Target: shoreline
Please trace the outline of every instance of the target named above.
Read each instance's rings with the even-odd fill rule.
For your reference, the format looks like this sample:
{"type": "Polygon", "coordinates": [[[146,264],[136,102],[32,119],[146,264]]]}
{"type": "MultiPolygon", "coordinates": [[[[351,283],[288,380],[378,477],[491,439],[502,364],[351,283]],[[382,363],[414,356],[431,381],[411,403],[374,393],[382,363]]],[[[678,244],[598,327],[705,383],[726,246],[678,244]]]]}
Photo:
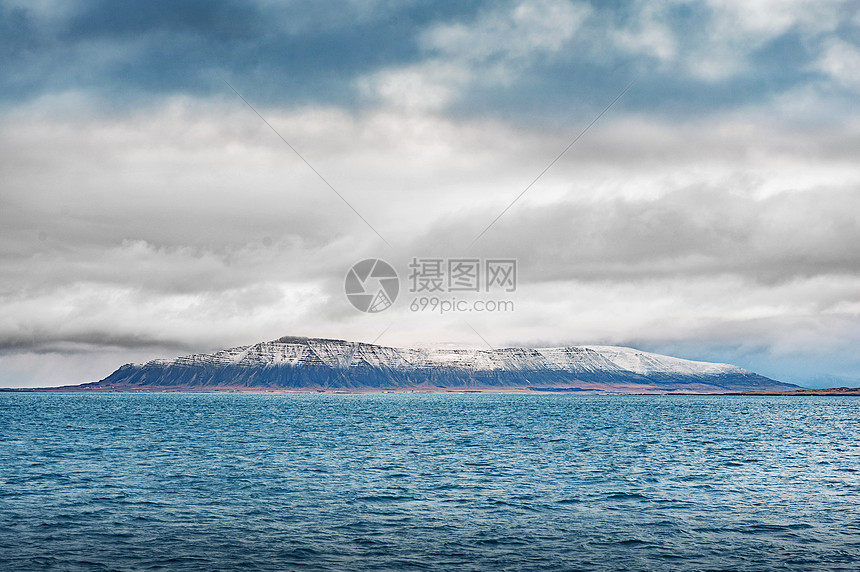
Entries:
{"type": "Polygon", "coordinates": [[[849,388],[845,387],[769,392],[765,391],[725,392],[709,392],[677,390],[673,391],[660,390],[655,388],[630,388],[626,390],[620,388],[524,387],[477,387],[455,388],[434,387],[402,388],[257,388],[222,386],[214,387],[175,387],[163,386],[146,388],[134,387],[118,387],[90,388],[85,385],[37,388],[0,388],[0,392],[35,393],[131,393],[139,394],[150,393],[200,393],[265,394],[427,394],[444,395],[448,394],[545,395],[656,395],[681,396],[860,396],[860,388],[849,388]]]}

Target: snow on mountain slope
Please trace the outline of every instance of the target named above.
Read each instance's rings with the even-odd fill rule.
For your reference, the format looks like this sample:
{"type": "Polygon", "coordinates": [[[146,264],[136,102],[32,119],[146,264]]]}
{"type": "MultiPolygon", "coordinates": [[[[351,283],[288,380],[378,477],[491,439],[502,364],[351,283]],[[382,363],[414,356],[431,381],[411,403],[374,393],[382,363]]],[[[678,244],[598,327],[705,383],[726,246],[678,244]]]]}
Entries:
{"type": "Polygon", "coordinates": [[[737,373],[750,373],[741,368],[728,364],[694,361],[640,351],[630,348],[614,346],[584,346],[585,348],[594,350],[621,369],[647,375],[655,373],[712,374],[737,373]]]}
{"type": "Polygon", "coordinates": [[[277,340],[202,354],[124,365],[103,380],[80,387],[92,390],[179,390],[249,388],[300,390],[310,389],[510,388],[577,390],[611,392],[681,392],[716,393],[731,391],[781,391],[798,387],[766,378],[732,365],[692,361],[616,346],[575,346],[552,348],[461,349],[444,347],[400,348],[338,340],[292,337],[285,337],[277,340]]]}
{"type": "Polygon", "coordinates": [[[267,367],[287,365],[325,366],[338,369],[361,367],[386,368],[397,370],[452,368],[474,371],[521,371],[612,372],[630,372],[643,375],[656,374],[708,375],[723,374],[744,374],[749,372],[733,365],[693,361],[650,353],[630,348],[613,346],[576,346],[552,348],[503,348],[499,350],[435,348],[397,348],[364,343],[322,339],[286,337],[274,341],[223,350],[210,354],[200,354],[170,359],[154,360],[143,365],[176,366],[214,366],[267,367]]]}

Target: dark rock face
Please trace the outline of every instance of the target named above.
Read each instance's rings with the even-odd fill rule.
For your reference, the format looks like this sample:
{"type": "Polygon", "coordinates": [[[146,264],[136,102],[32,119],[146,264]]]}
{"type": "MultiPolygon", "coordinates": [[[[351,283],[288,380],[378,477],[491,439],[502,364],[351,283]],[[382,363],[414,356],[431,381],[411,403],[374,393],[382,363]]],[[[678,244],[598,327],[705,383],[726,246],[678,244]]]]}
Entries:
{"type": "Polygon", "coordinates": [[[168,360],[156,360],[140,365],[126,364],[101,381],[81,387],[87,389],[215,389],[222,388],[275,389],[295,389],[528,388],[541,390],[574,389],[615,392],[668,391],[709,392],[744,391],[781,391],[797,389],[794,385],[778,382],[731,365],[691,361],[615,346],[577,346],[557,348],[509,348],[488,350],[432,348],[428,349],[396,348],[348,341],[293,337],[285,337],[274,341],[168,360]]]}

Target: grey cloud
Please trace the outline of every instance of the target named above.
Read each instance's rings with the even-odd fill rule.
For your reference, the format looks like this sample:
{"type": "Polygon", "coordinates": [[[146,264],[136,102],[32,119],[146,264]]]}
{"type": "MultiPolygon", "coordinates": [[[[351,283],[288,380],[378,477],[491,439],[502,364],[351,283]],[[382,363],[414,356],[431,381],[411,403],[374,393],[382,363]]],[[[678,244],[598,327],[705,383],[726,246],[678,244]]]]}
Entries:
{"type": "MultiPolygon", "coordinates": [[[[627,281],[659,277],[734,274],[760,282],[771,283],[819,275],[860,273],[860,222],[855,214],[860,211],[860,192],[856,189],[818,189],[782,193],[762,200],[723,189],[695,187],[672,192],[655,199],[614,199],[535,206],[518,206],[496,224],[476,246],[476,251],[519,258],[523,280],[608,280],[627,281]]],[[[479,227],[474,221],[491,221],[493,212],[481,210],[441,224],[414,242],[415,251],[427,252],[429,245],[441,239],[454,251],[462,251],[479,227]]]]}
{"type": "Polygon", "coordinates": [[[102,331],[79,331],[71,335],[55,331],[41,329],[15,335],[9,332],[0,332],[0,355],[27,352],[38,354],[56,353],[61,354],[75,354],[99,351],[142,349],[150,351],[165,350],[169,352],[192,352],[197,350],[196,344],[190,344],[186,339],[170,338],[169,334],[156,337],[132,332],[102,331]]]}

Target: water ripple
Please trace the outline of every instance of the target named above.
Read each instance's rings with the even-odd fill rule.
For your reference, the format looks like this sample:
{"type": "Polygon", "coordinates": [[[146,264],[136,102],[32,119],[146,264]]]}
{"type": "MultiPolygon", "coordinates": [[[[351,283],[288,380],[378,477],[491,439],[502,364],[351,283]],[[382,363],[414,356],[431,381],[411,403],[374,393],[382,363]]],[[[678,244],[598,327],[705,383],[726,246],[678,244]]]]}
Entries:
{"type": "Polygon", "coordinates": [[[454,395],[0,394],[0,569],[19,570],[541,570],[854,570],[860,558],[860,425],[855,414],[858,398],[824,398],[454,395]]]}

